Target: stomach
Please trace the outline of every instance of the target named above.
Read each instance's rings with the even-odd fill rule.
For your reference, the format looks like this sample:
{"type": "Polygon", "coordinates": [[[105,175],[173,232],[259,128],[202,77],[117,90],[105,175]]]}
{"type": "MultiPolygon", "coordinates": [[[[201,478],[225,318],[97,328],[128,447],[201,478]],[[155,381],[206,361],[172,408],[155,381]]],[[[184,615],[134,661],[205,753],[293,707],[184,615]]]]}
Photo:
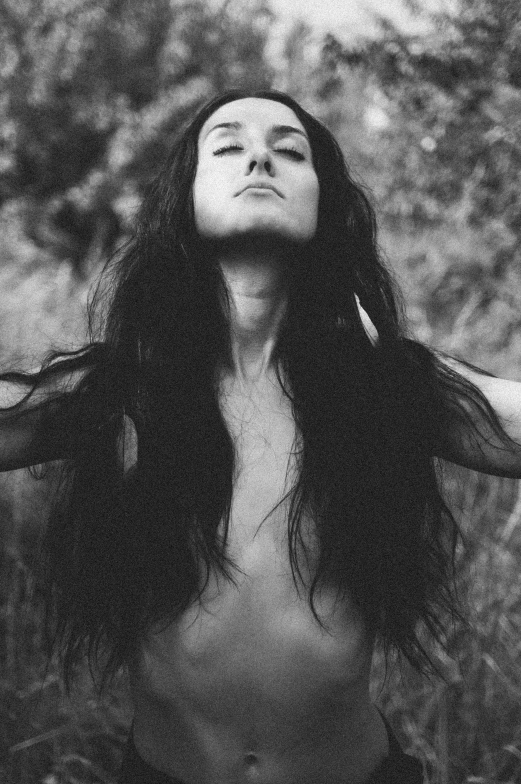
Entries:
{"type": "Polygon", "coordinates": [[[382,720],[369,698],[369,679],[373,645],[360,615],[348,600],[338,598],[336,591],[323,589],[316,597],[316,609],[322,625],[315,618],[309,606],[307,589],[295,585],[282,544],[263,531],[240,549],[240,567],[235,584],[214,573],[201,598],[167,628],[145,639],[130,672],[135,711],[134,738],[139,754],[152,766],[188,784],[330,784],[362,784],[387,753],[387,736],[382,720]]]}

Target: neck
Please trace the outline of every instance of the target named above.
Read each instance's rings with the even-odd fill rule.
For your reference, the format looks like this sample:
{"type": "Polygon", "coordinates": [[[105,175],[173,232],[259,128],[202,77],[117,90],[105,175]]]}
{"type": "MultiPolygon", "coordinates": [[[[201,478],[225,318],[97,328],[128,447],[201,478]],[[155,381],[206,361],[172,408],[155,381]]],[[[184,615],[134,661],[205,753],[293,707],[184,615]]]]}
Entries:
{"type": "Polygon", "coordinates": [[[242,251],[229,251],[216,258],[225,279],[230,295],[230,318],[231,344],[234,380],[241,386],[249,388],[267,379],[272,368],[272,358],[281,322],[285,312],[287,300],[283,283],[284,263],[281,255],[261,250],[254,250],[246,253],[242,251]]]}

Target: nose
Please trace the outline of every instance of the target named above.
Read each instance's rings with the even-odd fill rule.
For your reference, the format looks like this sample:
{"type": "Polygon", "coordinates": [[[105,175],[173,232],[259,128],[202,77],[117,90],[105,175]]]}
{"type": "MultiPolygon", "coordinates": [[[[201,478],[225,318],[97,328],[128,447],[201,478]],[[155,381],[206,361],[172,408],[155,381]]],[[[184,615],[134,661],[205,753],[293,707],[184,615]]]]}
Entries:
{"type": "Polygon", "coordinates": [[[252,151],[248,165],[248,171],[250,174],[255,171],[264,171],[271,175],[273,171],[273,163],[269,149],[260,149],[252,151]]]}

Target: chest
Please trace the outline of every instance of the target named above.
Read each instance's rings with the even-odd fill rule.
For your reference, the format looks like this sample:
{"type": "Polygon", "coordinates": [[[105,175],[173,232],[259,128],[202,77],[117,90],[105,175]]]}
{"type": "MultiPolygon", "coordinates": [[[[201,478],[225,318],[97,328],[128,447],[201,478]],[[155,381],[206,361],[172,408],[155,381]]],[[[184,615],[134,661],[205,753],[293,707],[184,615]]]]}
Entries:
{"type": "Polygon", "coordinates": [[[259,526],[265,522],[273,537],[281,543],[285,532],[281,525],[283,507],[275,508],[289,490],[296,478],[297,465],[295,451],[298,447],[298,437],[289,402],[277,397],[266,399],[235,397],[226,399],[222,404],[222,412],[234,444],[236,459],[231,514],[230,546],[235,549],[241,544],[245,544],[259,533],[259,526]],[[270,515],[269,519],[265,520],[266,515],[270,515]]]}
{"type": "MultiPolygon", "coordinates": [[[[198,601],[188,608],[179,620],[160,633],[150,637],[143,650],[141,675],[152,692],[174,696],[180,683],[190,684],[190,699],[213,693],[211,704],[222,704],[225,699],[240,700],[245,693],[265,694],[268,683],[295,681],[295,693],[303,691],[301,680],[317,679],[317,690],[357,679],[367,668],[370,655],[369,643],[361,617],[347,599],[339,602],[336,590],[320,590],[316,597],[316,609],[328,630],[319,627],[309,608],[306,586],[296,587],[290,564],[288,542],[288,501],[283,497],[292,487],[297,471],[295,451],[300,445],[290,407],[279,400],[264,401],[227,398],[222,411],[236,450],[236,466],[226,552],[235,565],[232,583],[213,569],[198,601]]],[[[311,574],[317,549],[312,521],[303,518],[301,525],[304,559],[298,561],[305,581],[311,574]]]]}

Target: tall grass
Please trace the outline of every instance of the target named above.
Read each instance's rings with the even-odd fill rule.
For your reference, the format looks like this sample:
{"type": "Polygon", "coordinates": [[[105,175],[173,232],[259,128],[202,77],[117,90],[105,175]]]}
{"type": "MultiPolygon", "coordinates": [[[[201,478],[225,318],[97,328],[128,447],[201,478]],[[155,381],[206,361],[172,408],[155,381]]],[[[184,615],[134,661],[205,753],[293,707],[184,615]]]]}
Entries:
{"type": "MultiPolygon", "coordinates": [[[[461,520],[466,542],[459,552],[458,568],[461,599],[472,627],[469,631],[456,625],[449,630],[447,639],[450,658],[437,651],[437,662],[445,679],[423,680],[405,667],[402,672],[395,670],[381,692],[380,700],[388,717],[408,749],[424,759],[431,784],[495,784],[521,781],[521,583],[519,576],[521,561],[521,513],[518,481],[489,477],[454,467],[446,482],[446,491],[461,520]]],[[[376,655],[373,676],[374,694],[380,693],[383,673],[381,657],[376,655]]]]}
{"type": "Polygon", "coordinates": [[[16,471],[18,475],[14,490],[9,478],[3,482],[3,498],[16,499],[14,508],[5,499],[1,510],[4,530],[0,561],[0,781],[4,784],[26,784],[40,782],[47,784],[84,784],[98,782],[110,783],[120,761],[121,749],[129,728],[131,712],[124,674],[119,678],[113,690],[103,700],[99,700],[87,670],[79,673],[76,686],[70,696],[66,694],[55,661],[49,662],[45,654],[41,620],[41,608],[35,584],[36,564],[40,535],[36,519],[46,507],[53,476],[38,483],[16,471]],[[22,513],[24,518],[23,524],[16,520],[22,513]]]}

